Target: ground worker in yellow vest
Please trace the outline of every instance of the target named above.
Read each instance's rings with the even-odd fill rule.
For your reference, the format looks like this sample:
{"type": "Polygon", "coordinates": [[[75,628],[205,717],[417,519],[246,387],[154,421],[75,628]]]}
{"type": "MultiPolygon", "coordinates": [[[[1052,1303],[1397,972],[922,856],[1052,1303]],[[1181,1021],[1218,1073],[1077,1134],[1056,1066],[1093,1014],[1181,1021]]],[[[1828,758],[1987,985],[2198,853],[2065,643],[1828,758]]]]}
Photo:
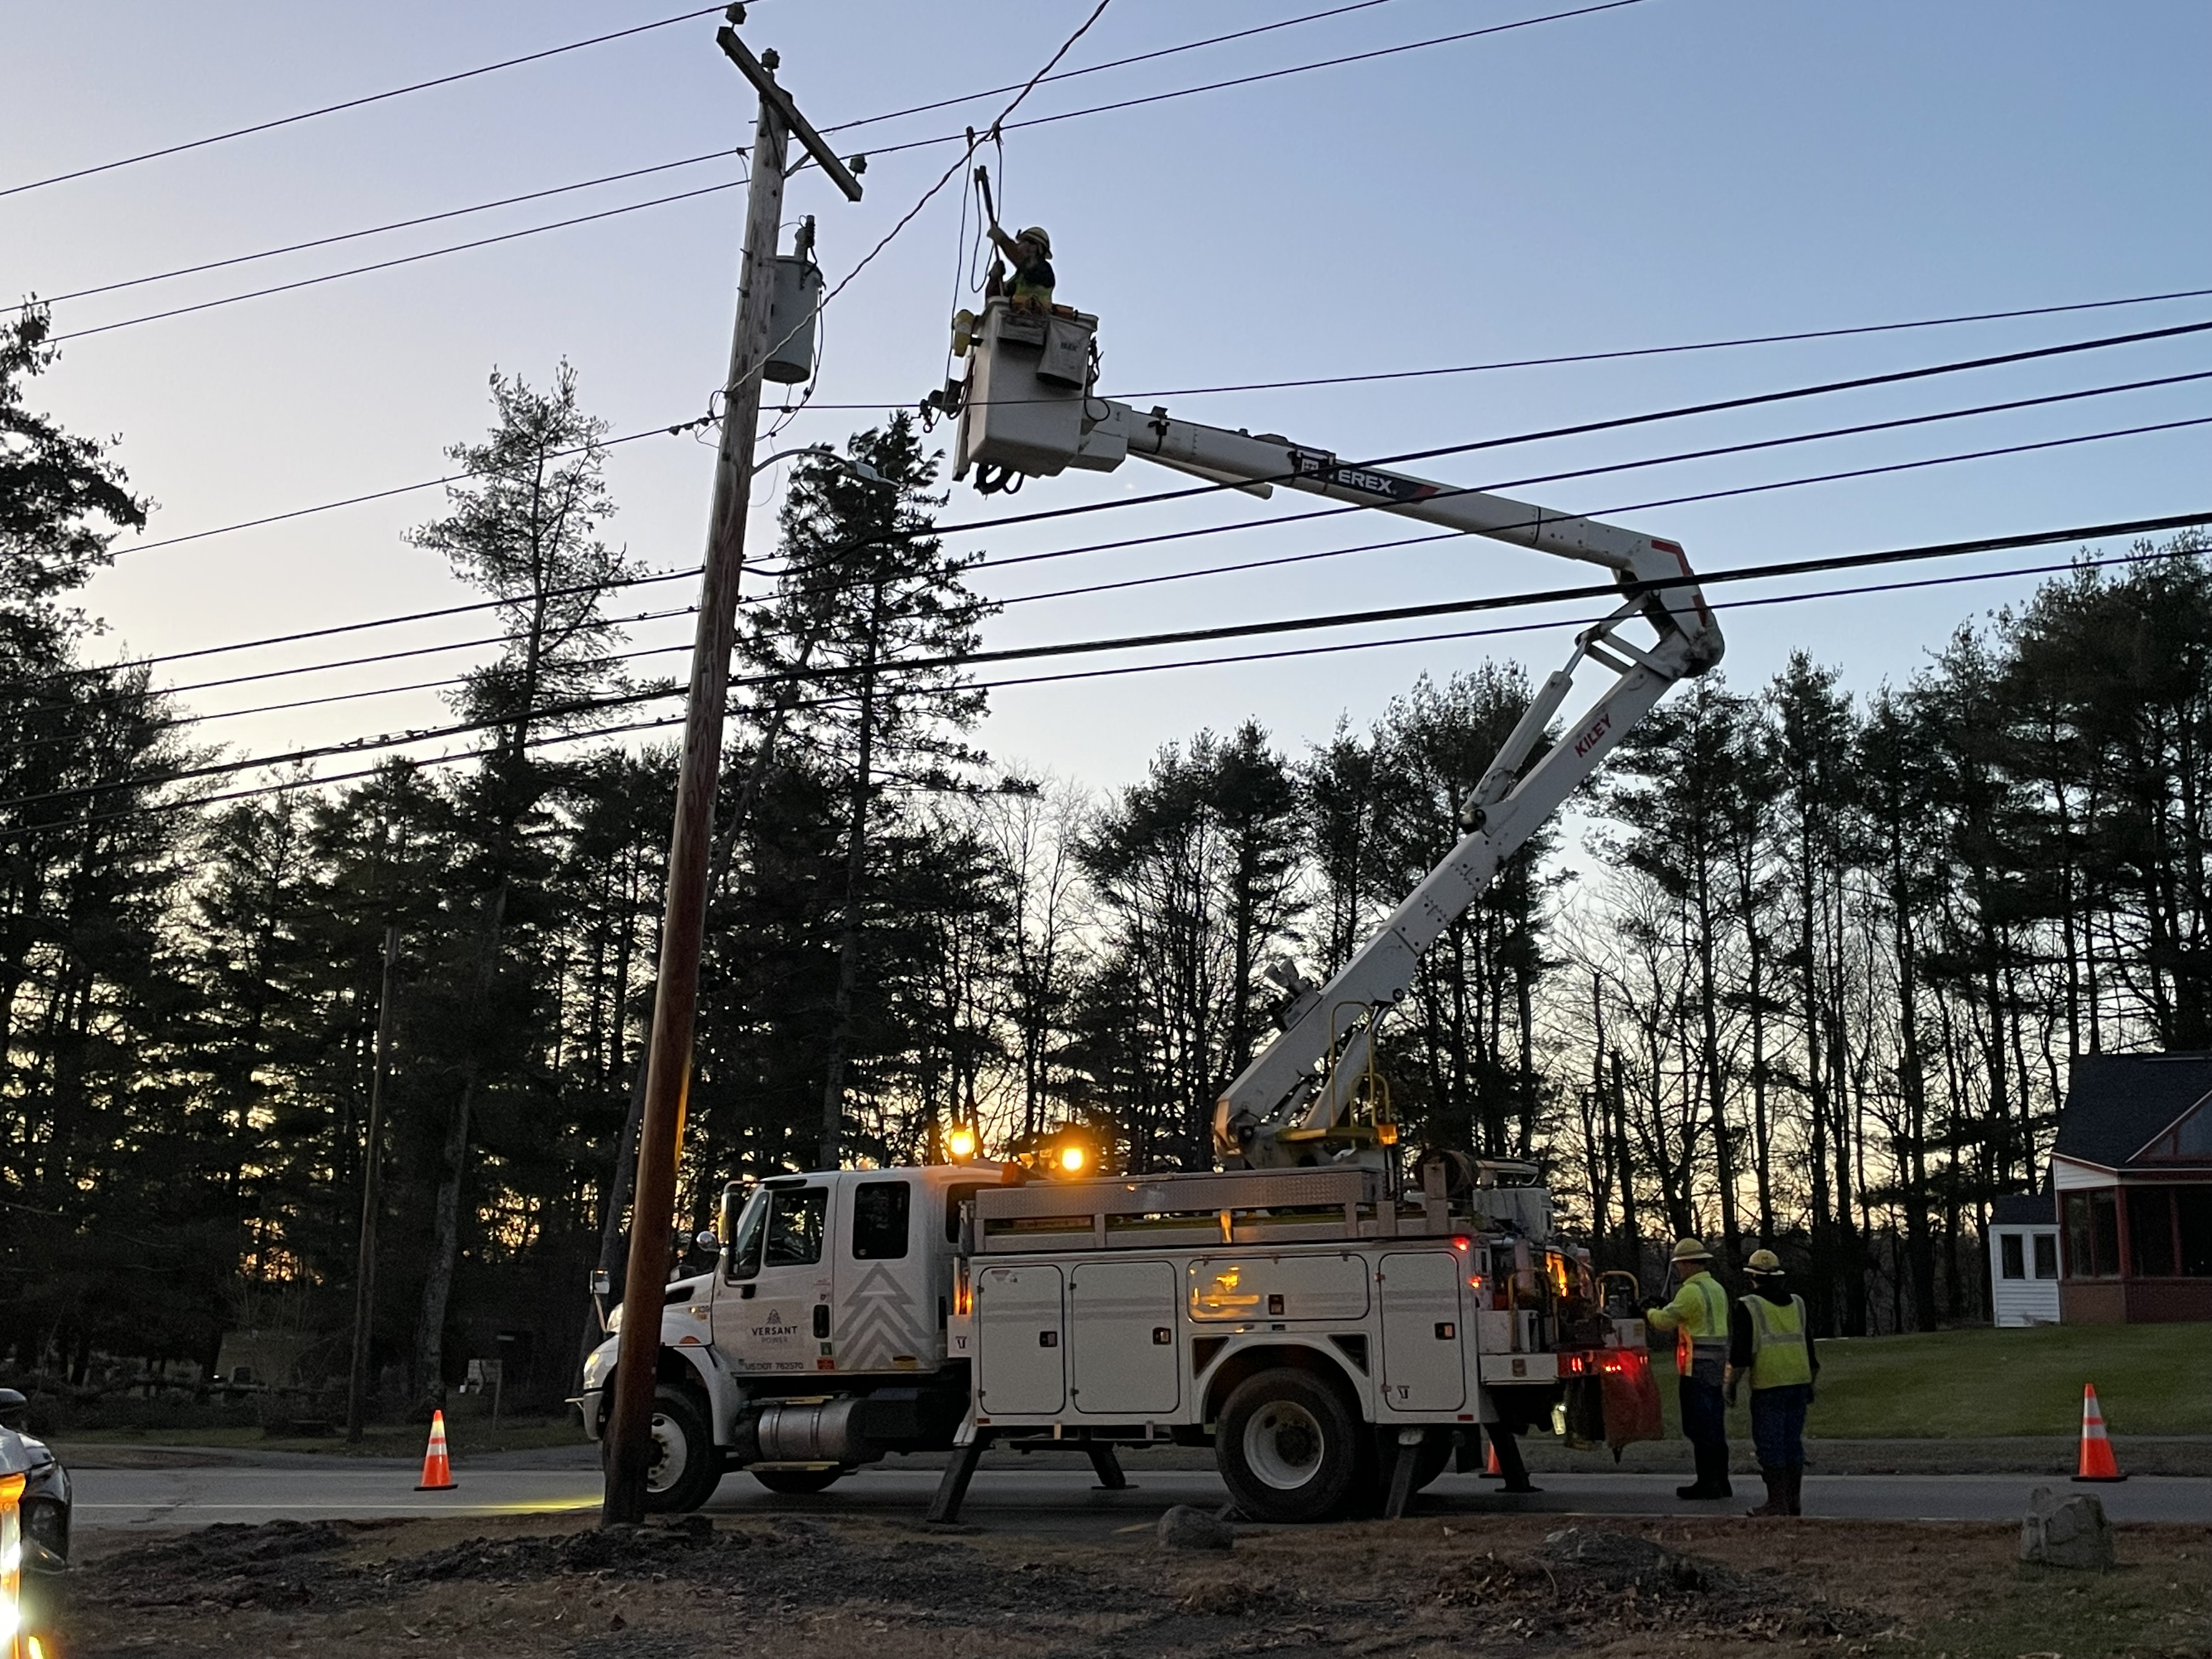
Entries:
{"type": "Polygon", "coordinates": [[[1728,1349],[1729,1297],[1710,1271],[1712,1253],[1696,1237],[1683,1237],[1673,1248],[1672,1261],[1683,1282],[1671,1303],[1648,1310],[1647,1322],[1656,1332],[1675,1332],[1680,1406],[1684,1433],[1692,1445],[1696,1474],[1692,1485],[1677,1488],[1677,1496],[1686,1499],[1715,1499],[1730,1498],[1724,1384],[1728,1349]]]}
{"type": "Polygon", "coordinates": [[[1790,1293],[1781,1262],[1771,1249],[1754,1251],[1746,1264],[1753,1291],[1735,1303],[1730,1314],[1728,1401],[1735,1405],[1741,1381],[1749,1377],[1753,1439],[1767,1496],[1766,1503],[1747,1512],[1754,1517],[1800,1515],[1804,1455],[1802,1436],[1808,1407],[1814,1397],[1819,1365],[1803,1297],[1790,1293]]]}

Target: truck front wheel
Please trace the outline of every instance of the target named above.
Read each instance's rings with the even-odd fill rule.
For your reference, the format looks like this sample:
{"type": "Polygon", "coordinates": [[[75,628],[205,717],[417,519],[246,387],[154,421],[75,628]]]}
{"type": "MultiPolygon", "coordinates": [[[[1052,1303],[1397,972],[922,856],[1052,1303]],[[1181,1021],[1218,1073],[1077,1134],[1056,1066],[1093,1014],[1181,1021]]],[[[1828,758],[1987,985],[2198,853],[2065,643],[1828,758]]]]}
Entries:
{"type": "Polygon", "coordinates": [[[1216,1441],[1218,1467],[1238,1508],[1249,1517],[1264,1522],[1304,1522],[1322,1520],[1336,1513],[1353,1493],[1358,1470],[1358,1438],[1363,1429],[1340,1394],[1322,1379],[1304,1370],[1286,1368],[1257,1373],[1236,1387],[1222,1411],[1216,1441]]]}
{"type": "Polygon", "coordinates": [[[654,1393],[644,1507],[650,1513],[680,1513],[697,1510],[714,1492],[723,1474],[720,1454],[713,1443],[705,1413],[697,1399],[687,1390],[663,1384],[654,1393]]]}

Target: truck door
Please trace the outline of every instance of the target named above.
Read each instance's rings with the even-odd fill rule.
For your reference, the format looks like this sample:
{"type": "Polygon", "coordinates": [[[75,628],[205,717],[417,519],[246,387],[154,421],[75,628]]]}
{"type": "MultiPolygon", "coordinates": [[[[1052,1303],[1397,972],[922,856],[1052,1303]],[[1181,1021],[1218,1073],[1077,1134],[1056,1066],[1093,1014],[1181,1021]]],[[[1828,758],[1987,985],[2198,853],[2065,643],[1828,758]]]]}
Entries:
{"type": "Polygon", "coordinates": [[[832,1370],[836,1367],[830,1328],[834,1276],[827,1247],[835,1208],[831,1185],[797,1176],[771,1179],[748,1206],[731,1248],[726,1280],[717,1291],[714,1326],[716,1346],[740,1371],[787,1373],[832,1370]]]}
{"type": "Polygon", "coordinates": [[[1131,1422],[1175,1411],[1179,1401],[1180,1370],[1175,1333],[1178,1286],[1176,1268],[1168,1262],[1087,1261],[1075,1265],[1069,1277],[1068,1322],[1071,1398],[1075,1410],[1085,1416],[1131,1422]]]}
{"type": "Polygon", "coordinates": [[[924,1195],[911,1178],[888,1176],[852,1181],[836,1262],[836,1293],[830,1336],[836,1369],[841,1372],[928,1371],[939,1367],[942,1324],[937,1315],[938,1291],[929,1279],[930,1249],[924,1195]]]}
{"type": "Polygon", "coordinates": [[[1465,1365],[1461,1342],[1460,1269],[1457,1257],[1451,1251],[1406,1251],[1384,1254],[1379,1265],[1384,1406],[1390,1411],[1406,1413],[1455,1411],[1465,1402],[1465,1365]]]}
{"type": "Polygon", "coordinates": [[[1062,1275],[1055,1266],[989,1267],[975,1277],[974,1321],[978,1346],[976,1392],[979,1413],[986,1416],[1046,1414],[1060,1412],[1065,1405],[1062,1275]]]}

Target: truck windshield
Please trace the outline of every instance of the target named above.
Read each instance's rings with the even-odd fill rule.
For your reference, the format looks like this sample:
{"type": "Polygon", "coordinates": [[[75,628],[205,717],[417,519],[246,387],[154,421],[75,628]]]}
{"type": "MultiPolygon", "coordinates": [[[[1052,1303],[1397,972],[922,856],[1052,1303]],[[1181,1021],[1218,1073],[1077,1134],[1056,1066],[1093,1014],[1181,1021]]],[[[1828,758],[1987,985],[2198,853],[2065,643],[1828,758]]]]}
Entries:
{"type": "Polygon", "coordinates": [[[729,1247],[728,1275],[732,1280],[752,1278],[758,1271],[769,1207],[769,1191],[757,1188],[747,1198],[744,1210],[734,1228],[729,1247]]]}

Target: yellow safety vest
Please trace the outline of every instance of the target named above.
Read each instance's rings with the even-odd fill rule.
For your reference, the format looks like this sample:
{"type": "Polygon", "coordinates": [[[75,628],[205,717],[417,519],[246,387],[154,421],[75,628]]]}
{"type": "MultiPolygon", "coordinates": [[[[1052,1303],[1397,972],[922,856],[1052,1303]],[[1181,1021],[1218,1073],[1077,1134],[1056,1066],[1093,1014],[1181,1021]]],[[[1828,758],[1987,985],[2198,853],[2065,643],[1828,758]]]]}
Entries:
{"type": "Polygon", "coordinates": [[[1805,1301],[1801,1296],[1793,1295],[1786,1309],[1755,1294],[1741,1298],[1752,1322],[1752,1356],[1750,1385],[1754,1391],[1779,1387],[1812,1382],[1805,1301]]]}
{"type": "Polygon", "coordinates": [[[1676,1364],[1679,1376],[1692,1376],[1700,1347],[1704,1349],[1709,1376],[1703,1379],[1718,1384],[1720,1367],[1724,1364],[1728,1334],[1726,1292],[1709,1272],[1701,1272],[1685,1279],[1674,1299],[1666,1308],[1655,1310],[1652,1322],[1662,1329],[1673,1327],[1677,1334],[1676,1364]]]}

